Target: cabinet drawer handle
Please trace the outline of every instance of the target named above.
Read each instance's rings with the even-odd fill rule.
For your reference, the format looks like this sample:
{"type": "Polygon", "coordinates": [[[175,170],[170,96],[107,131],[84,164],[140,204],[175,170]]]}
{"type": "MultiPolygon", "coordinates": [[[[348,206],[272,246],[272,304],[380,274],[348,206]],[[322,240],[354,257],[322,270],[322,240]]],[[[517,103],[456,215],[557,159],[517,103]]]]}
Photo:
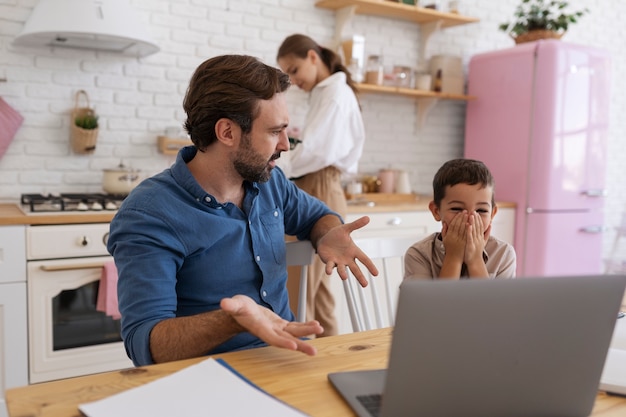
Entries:
{"type": "Polygon", "coordinates": [[[401,224],[402,222],[402,218],[398,217],[394,217],[388,221],[387,224],[393,226],[397,226],[401,224]]]}
{"type": "Polygon", "coordinates": [[[49,266],[51,265],[41,265],[40,268],[41,270],[49,272],[56,271],[63,271],[74,270],[87,269],[104,268],[104,262],[93,262],[95,263],[79,264],[68,264],[49,266]]]}

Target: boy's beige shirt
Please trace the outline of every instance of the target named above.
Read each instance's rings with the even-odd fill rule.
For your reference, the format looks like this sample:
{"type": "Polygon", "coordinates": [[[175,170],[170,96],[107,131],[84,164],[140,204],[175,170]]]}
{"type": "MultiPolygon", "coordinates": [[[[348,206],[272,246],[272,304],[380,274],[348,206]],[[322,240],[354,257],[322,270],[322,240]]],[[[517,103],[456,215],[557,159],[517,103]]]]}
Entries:
{"type": "MultiPolygon", "coordinates": [[[[439,276],[445,254],[445,250],[439,231],[416,243],[407,250],[404,260],[405,268],[404,278],[425,279],[435,279],[439,276]]],[[[483,257],[490,278],[514,278],[516,271],[516,254],[512,245],[494,237],[490,236],[485,246],[483,257]]],[[[467,268],[463,265],[461,273],[461,278],[469,278],[467,272],[467,268]]]]}

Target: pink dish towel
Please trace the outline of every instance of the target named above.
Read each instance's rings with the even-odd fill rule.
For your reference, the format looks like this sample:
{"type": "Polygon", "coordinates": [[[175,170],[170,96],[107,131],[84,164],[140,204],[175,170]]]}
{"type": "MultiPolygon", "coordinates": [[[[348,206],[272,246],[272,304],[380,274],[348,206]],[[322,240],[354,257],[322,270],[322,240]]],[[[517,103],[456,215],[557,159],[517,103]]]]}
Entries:
{"type": "Polygon", "coordinates": [[[5,101],[0,96],[0,158],[3,156],[13,139],[17,131],[23,122],[23,117],[5,101]]]}
{"type": "Polygon", "coordinates": [[[116,267],[114,261],[109,261],[103,265],[97,300],[97,304],[96,309],[117,320],[121,318],[121,315],[118,308],[118,303],[117,286],[118,276],[116,267]]]}

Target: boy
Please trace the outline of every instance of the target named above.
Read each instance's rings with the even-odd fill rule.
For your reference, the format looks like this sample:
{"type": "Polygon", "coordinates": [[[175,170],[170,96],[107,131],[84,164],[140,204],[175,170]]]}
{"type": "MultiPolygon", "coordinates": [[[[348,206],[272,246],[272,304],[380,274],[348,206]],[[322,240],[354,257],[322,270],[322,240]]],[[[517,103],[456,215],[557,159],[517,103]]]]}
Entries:
{"type": "Polygon", "coordinates": [[[490,235],[491,229],[491,222],[497,211],[494,194],[494,180],[489,170],[482,162],[469,159],[455,159],[445,163],[437,172],[433,180],[433,189],[434,199],[429,204],[429,208],[436,220],[442,222],[442,230],[416,243],[407,250],[405,258],[405,278],[430,279],[493,278],[515,278],[516,256],[513,246],[490,235]]]}

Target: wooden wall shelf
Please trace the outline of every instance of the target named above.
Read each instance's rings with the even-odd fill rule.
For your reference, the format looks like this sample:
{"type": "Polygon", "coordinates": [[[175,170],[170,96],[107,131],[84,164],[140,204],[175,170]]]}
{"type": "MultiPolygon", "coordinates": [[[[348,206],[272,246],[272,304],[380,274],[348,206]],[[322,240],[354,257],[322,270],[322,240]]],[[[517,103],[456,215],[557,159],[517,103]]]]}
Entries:
{"type": "Polygon", "coordinates": [[[466,101],[475,99],[475,96],[459,95],[457,94],[441,93],[425,90],[421,90],[390,86],[383,86],[361,83],[356,85],[360,93],[378,93],[387,94],[402,95],[415,98],[432,99],[462,100],[466,101]]]}
{"type": "Polygon", "coordinates": [[[157,136],[158,145],[158,149],[160,153],[168,155],[176,155],[181,148],[187,146],[192,145],[191,140],[184,138],[173,138],[165,136],[157,136]]]}
{"type": "MultiPolygon", "coordinates": [[[[317,0],[314,6],[335,11],[335,25],[334,48],[338,49],[355,14],[376,16],[402,20],[417,23],[420,27],[419,63],[426,63],[430,55],[427,52],[429,42],[432,36],[444,28],[478,22],[478,18],[464,16],[457,13],[449,13],[393,1],[381,0],[317,0]]],[[[417,105],[418,119],[418,126],[422,127],[430,111],[440,99],[453,100],[470,100],[476,97],[396,87],[359,84],[358,89],[363,93],[377,93],[402,95],[418,99],[417,105]]]]}
{"type": "Polygon", "coordinates": [[[444,93],[440,93],[431,91],[397,87],[389,86],[381,86],[362,83],[357,85],[359,92],[364,94],[371,93],[375,93],[397,95],[401,95],[417,99],[417,122],[419,128],[423,127],[430,112],[440,99],[449,100],[457,100],[466,101],[475,99],[476,97],[472,96],[444,93]]]}
{"type": "Polygon", "coordinates": [[[335,31],[333,48],[338,50],[344,38],[353,19],[356,14],[376,16],[407,21],[418,24],[420,32],[419,58],[418,63],[423,65],[429,58],[428,46],[433,35],[445,28],[478,22],[478,18],[470,17],[455,13],[450,13],[392,1],[380,0],[319,0],[315,2],[316,7],[333,10],[335,14],[335,31]]]}
{"type": "Polygon", "coordinates": [[[420,24],[424,24],[441,21],[443,28],[476,22],[480,19],[465,16],[455,13],[449,13],[396,2],[379,0],[320,0],[315,3],[316,7],[336,10],[351,6],[356,6],[355,13],[358,14],[371,15],[411,21],[420,24]]]}

